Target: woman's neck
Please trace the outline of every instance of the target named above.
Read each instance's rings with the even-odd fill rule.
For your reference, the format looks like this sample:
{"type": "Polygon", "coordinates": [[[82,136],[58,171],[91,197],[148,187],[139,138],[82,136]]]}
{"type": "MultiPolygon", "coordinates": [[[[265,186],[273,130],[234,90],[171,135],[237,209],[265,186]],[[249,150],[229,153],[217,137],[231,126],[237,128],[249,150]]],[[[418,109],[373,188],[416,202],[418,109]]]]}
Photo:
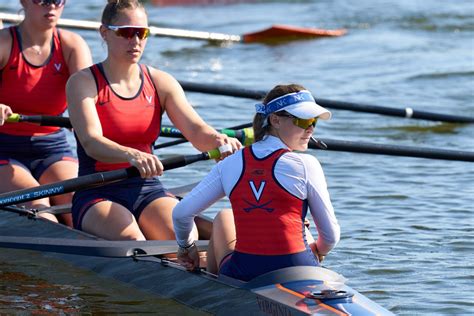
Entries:
{"type": "Polygon", "coordinates": [[[31,48],[41,55],[45,50],[49,52],[50,48],[53,31],[53,29],[47,29],[43,31],[37,29],[26,21],[22,21],[18,27],[21,35],[22,43],[23,48],[31,48]]]}
{"type": "Polygon", "coordinates": [[[107,76],[107,78],[110,82],[131,81],[138,80],[140,77],[140,73],[139,69],[138,64],[134,63],[130,64],[117,63],[113,61],[109,57],[102,62],[103,69],[107,76]]]}

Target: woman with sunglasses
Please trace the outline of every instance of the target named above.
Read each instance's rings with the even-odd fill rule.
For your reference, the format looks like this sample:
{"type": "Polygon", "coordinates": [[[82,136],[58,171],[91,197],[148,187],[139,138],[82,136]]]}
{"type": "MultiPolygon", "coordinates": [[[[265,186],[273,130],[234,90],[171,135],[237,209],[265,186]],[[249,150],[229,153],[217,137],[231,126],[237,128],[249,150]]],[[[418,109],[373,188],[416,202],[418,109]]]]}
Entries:
{"type": "Polygon", "coordinates": [[[313,156],[294,152],[306,150],[318,119],[326,120],[330,118],[330,112],[318,105],[310,93],[299,85],[277,85],[268,93],[262,104],[258,104],[253,123],[255,143],[218,163],[206,178],[178,203],[173,212],[173,220],[179,247],[178,258],[182,265],[191,270],[199,266],[199,257],[191,231],[193,218],[211,204],[225,196],[230,199],[232,210],[223,210],[215,217],[211,240],[209,244],[207,262],[208,271],[222,274],[245,281],[270,271],[290,266],[302,265],[317,266],[328,252],[336,245],[339,239],[340,229],[333,210],[322,169],[317,159],[313,156]],[[317,228],[318,237],[315,243],[304,222],[308,206],[317,228]]]}
{"type": "Polygon", "coordinates": [[[160,161],[152,152],[153,144],[159,135],[162,115],[166,112],[171,121],[198,150],[203,151],[220,148],[223,157],[242,147],[238,141],[219,133],[203,121],[189,104],[179,83],[168,73],[139,63],[147,42],[149,31],[146,12],[142,4],[135,0],[108,1],[102,15],[100,33],[108,48],[108,54],[105,60],[72,76],[67,85],[68,106],[71,120],[78,142],[79,174],[84,175],[96,172],[134,166],[139,170],[142,178],[133,178],[97,188],[78,192],[74,195],[72,208],[74,227],[107,239],[156,239],[167,240],[174,239],[171,211],[178,201],[163,186],[157,177],[163,174],[163,167],[160,161]]]}
{"type": "MultiPolygon", "coordinates": [[[[20,24],[0,30],[0,180],[0,192],[4,192],[26,188],[76,177],[78,169],[77,162],[66,139],[66,134],[63,129],[26,123],[4,124],[5,119],[13,112],[28,115],[61,115],[66,109],[65,87],[70,74],[91,65],[92,59],[88,46],[78,34],[65,30],[55,28],[64,8],[65,0],[20,0],[26,18],[20,24]]],[[[26,204],[30,207],[37,208],[70,203],[72,198],[72,193],[51,198],[39,199],[26,204]]],[[[71,214],[60,216],[63,222],[72,225],[71,214]]],[[[43,217],[57,221],[54,215],[42,213],[43,217]]]]}

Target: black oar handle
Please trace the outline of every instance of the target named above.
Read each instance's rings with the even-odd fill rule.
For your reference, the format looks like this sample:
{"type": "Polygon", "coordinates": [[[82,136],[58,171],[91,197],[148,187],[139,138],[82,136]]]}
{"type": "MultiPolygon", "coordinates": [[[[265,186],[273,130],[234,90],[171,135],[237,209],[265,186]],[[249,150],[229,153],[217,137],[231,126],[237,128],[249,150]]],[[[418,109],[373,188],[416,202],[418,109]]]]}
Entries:
{"type": "MultiPolygon", "coordinates": [[[[474,162],[474,152],[454,150],[447,150],[432,148],[422,148],[410,146],[405,146],[389,145],[361,142],[356,142],[328,139],[321,139],[321,141],[327,145],[326,150],[333,151],[337,151],[361,153],[376,154],[411,157],[435,159],[474,162]]],[[[309,147],[315,149],[320,149],[310,142],[309,147]]]]}
{"type": "Polygon", "coordinates": [[[210,158],[209,153],[206,152],[194,155],[181,156],[172,157],[162,161],[164,169],[165,170],[169,170],[188,165],[189,164],[199,161],[204,160],[206,160],[210,158]]]}
{"type": "Polygon", "coordinates": [[[40,122],[40,125],[45,126],[55,126],[68,128],[72,128],[71,122],[70,121],[68,117],[61,117],[47,116],[43,116],[40,122]]]}
{"type": "Polygon", "coordinates": [[[39,115],[20,115],[20,117],[19,121],[21,122],[25,122],[36,123],[42,126],[55,126],[59,127],[72,128],[72,126],[68,117],[53,116],[39,115]]]}
{"type": "MultiPolygon", "coordinates": [[[[316,102],[322,106],[329,108],[352,111],[387,115],[388,116],[404,117],[418,119],[457,123],[474,123],[474,118],[470,117],[435,113],[424,111],[420,111],[409,108],[398,109],[384,106],[361,104],[350,102],[337,101],[315,98],[316,102]]],[[[256,90],[244,89],[227,85],[213,85],[180,81],[180,83],[184,90],[194,92],[218,95],[222,95],[260,100],[265,96],[266,92],[262,90],[256,90]]]]}

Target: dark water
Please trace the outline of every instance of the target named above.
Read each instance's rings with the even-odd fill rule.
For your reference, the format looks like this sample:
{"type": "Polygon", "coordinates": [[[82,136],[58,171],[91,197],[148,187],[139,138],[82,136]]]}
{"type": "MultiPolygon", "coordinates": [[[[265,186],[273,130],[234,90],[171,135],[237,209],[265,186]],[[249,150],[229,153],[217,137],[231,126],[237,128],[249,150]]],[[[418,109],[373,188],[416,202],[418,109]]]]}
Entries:
{"type": "Polygon", "coordinates": [[[125,314],[142,315],[146,314],[155,315],[205,315],[171,300],[161,299],[134,288],[107,278],[103,278],[92,272],[78,269],[62,261],[51,258],[45,258],[34,252],[8,250],[0,253],[0,315],[10,314],[39,315],[96,315],[125,314]]]}
{"type": "MultiPolygon", "coordinates": [[[[403,0],[379,1],[308,1],[270,1],[224,6],[181,8],[149,8],[149,18],[152,25],[238,34],[261,30],[272,24],[287,24],[300,26],[330,28],[346,27],[350,33],[340,38],[300,41],[277,45],[249,44],[213,45],[198,41],[161,38],[150,38],[143,61],[170,72],[178,79],[213,84],[230,84],[249,89],[270,89],[274,84],[296,82],[304,85],[320,98],[414,109],[474,117],[474,3],[470,1],[403,0]]],[[[474,169],[472,163],[337,152],[315,152],[324,168],[335,209],[342,228],[342,241],[326,259],[325,265],[347,277],[351,286],[397,314],[406,315],[467,315],[474,312],[474,210],[474,169]]],[[[333,110],[333,120],[318,125],[316,135],[321,137],[388,144],[474,151],[474,126],[403,119],[377,115],[333,110]]],[[[78,289],[65,277],[58,282],[27,277],[36,270],[34,261],[28,271],[18,270],[32,285],[47,282],[65,287],[64,293],[55,288],[60,297],[81,297],[70,306],[79,306],[79,312],[102,311],[106,313],[153,310],[156,299],[144,299],[132,307],[126,304],[115,305],[115,295],[100,281],[85,289],[78,289]],[[80,292],[104,298],[99,301],[79,296],[80,292]]],[[[253,100],[189,93],[188,97],[199,113],[215,127],[224,127],[249,122],[253,114],[253,100]]],[[[164,181],[171,187],[202,179],[213,163],[199,163],[165,174],[164,181]]],[[[103,2],[87,1],[69,1],[63,16],[74,19],[99,20],[103,2]]],[[[80,31],[93,50],[95,62],[105,57],[105,47],[95,32],[80,31]]],[[[160,155],[195,152],[189,144],[160,150],[160,155]]],[[[0,11],[16,12],[19,7],[18,1],[0,0],[0,11]]],[[[22,311],[23,305],[14,303],[6,306],[0,313],[22,311]]],[[[228,204],[223,200],[208,211],[210,216],[228,204]]],[[[12,261],[5,271],[14,271],[12,261]]],[[[0,278],[0,286],[9,283],[0,278]]]]}

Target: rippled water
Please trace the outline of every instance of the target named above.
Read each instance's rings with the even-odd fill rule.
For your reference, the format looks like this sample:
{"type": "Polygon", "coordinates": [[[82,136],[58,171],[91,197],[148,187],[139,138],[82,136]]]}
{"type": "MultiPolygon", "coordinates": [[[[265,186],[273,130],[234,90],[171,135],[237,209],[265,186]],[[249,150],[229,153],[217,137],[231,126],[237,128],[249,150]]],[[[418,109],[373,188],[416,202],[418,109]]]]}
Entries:
{"type": "MultiPolygon", "coordinates": [[[[149,8],[150,24],[161,26],[239,34],[256,31],[275,23],[328,28],[348,28],[349,34],[339,38],[300,41],[277,45],[250,44],[214,45],[198,41],[157,38],[150,39],[143,61],[172,73],[177,79],[215,84],[230,84],[249,89],[269,89],[276,83],[300,82],[320,98],[397,107],[411,106],[415,109],[474,117],[474,5],[472,1],[399,0],[371,1],[307,1],[271,1],[223,6],[183,8],[149,8]]],[[[466,315],[474,312],[474,228],[474,169],[472,163],[337,152],[315,152],[324,168],[335,209],[342,228],[342,240],[326,260],[325,265],[349,278],[348,284],[398,315],[466,315]]],[[[320,137],[388,144],[474,151],[474,129],[472,125],[448,124],[334,110],[332,121],[318,125],[316,133],[320,137]]],[[[188,97],[201,115],[216,127],[225,127],[248,122],[252,119],[253,100],[189,93],[188,97]]],[[[165,174],[164,180],[170,187],[201,179],[213,163],[199,163],[165,174]]],[[[68,1],[64,18],[96,20],[100,18],[102,1],[68,1]]],[[[105,49],[96,32],[80,31],[93,50],[95,62],[105,57],[105,49]]],[[[194,152],[189,144],[160,150],[161,155],[194,152]]],[[[0,10],[13,12],[18,9],[17,1],[0,0],[0,10]]],[[[105,294],[100,306],[107,306],[107,311],[122,310],[114,305],[114,297],[105,294]]],[[[90,291],[98,297],[108,292],[98,282],[90,291]]],[[[209,211],[210,216],[227,203],[222,200],[209,211]]],[[[138,304],[144,311],[154,300],[144,300],[138,304]]],[[[69,281],[65,278],[60,281],[68,289],[63,293],[77,293],[67,287],[69,281]]],[[[95,305],[97,301],[91,300],[87,304],[95,305]]]]}

